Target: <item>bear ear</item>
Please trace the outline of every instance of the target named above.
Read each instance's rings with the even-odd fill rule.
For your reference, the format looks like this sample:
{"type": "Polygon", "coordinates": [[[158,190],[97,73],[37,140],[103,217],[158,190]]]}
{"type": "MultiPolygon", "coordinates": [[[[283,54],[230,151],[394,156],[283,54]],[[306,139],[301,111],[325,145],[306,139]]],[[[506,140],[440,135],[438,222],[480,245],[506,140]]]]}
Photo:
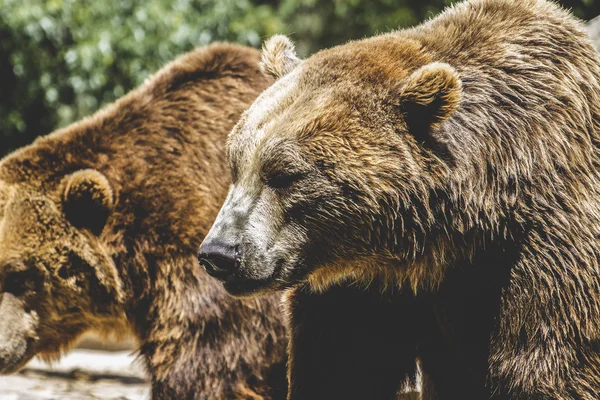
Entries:
{"type": "Polygon", "coordinates": [[[457,109],[460,103],[462,90],[460,78],[454,68],[447,64],[435,62],[420,68],[409,76],[401,89],[400,98],[400,103],[405,115],[405,119],[411,134],[418,136],[429,133],[431,129],[437,126],[452,115],[457,109]]]}
{"type": "Polygon", "coordinates": [[[289,38],[283,35],[274,35],[263,44],[262,53],[262,57],[260,65],[261,70],[266,74],[271,76],[276,79],[277,79],[287,74],[303,62],[297,56],[295,50],[295,46],[289,38]]]}
{"type": "Polygon", "coordinates": [[[97,235],[101,233],[112,210],[114,202],[114,196],[112,188],[108,180],[103,174],[96,170],[90,169],[75,172],[66,178],[66,183],[64,187],[62,202],[65,215],[70,222],[76,227],[82,229],[88,229],[93,233],[97,235]]]}

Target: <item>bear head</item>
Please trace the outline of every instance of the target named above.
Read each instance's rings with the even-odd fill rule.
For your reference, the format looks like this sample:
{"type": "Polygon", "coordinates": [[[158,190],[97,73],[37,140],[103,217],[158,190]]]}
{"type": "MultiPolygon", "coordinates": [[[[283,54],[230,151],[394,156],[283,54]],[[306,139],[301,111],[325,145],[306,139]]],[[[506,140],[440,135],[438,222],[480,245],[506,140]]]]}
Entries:
{"type": "Polygon", "coordinates": [[[277,78],[276,83],[264,92],[243,116],[229,136],[228,155],[233,182],[221,211],[200,249],[199,260],[212,275],[224,281],[225,286],[232,294],[245,295],[280,289],[305,281],[323,289],[341,279],[372,280],[375,274],[390,274],[390,269],[380,268],[380,263],[397,263],[395,282],[407,278],[414,282],[425,276],[432,283],[439,273],[420,246],[434,221],[428,198],[439,189],[456,159],[440,131],[460,105],[462,85],[457,72],[448,64],[433,61],[422,52],[419,43],[406,39],[398,46],[399,38],[390,34],[348,44],[320,52],[303,61],[297,58],[290,40],[278,35],[266,43],[263,52],[263,69],[277,78]]]}
{"type": "Polygon", "coordinates": [[[100,240],[105,225],[113,209],[115,199],[112,187],[105,175],[95,169],[87,169],[55,173],[47,162],[31,165],[32,157],[20,158],[19,152],[4,159],[0,164],[0,322],[0,373],[7,374],[16,371],[36,354],[47,360],[57,359],[85,330],[103,329],[108,325],[120,325],[122,317],[115,306],[123,302],[121,283],[113,260],[100,240]]]}

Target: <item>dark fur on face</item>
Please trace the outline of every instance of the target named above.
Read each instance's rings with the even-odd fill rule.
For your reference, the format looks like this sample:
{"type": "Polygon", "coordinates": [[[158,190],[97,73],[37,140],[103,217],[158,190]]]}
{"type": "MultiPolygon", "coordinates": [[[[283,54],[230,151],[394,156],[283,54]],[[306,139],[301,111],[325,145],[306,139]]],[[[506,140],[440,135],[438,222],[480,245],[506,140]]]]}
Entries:
{"type": "MultiPolygon", "coordinates": [[[[595,399],[600,391],[600,358],[597,344],[600,337],[600,174],[600,66],[597,54],[579,23],[565,11],[544,0],[475,0],[461,3],[416,28],[365,39],[317,53],[309,59],[281,67],[265,65],[279,80],[261,95],[232,132],[228,148],[234,183],[207,241],[226,239],[242,249],[242,257],[226,287],[236,293],[255,293],[299,285],[289,296],[292,335],[290,371],[293,398],[320,398],[342,381],[340,369],[327,378],[308,373],[318,365],[301,353],[326,351],[326,343],[307,339],[321,337],[336,328],[320,315],[320,304],[329,304],[331,291],[353,285],[390,294],[413,292],[415,315],[402,311],[381,317],[394,318],[406,328],[401,340],[414,340],[419,351],[397,356],[400,365],[409,365],[404,357],[420,358],[424,374],[424,397],[430,399],[595,399]]],[[[265,54],[263,63],[294,59],[265,54]]],[[[265,47],[289,53],[289,42],[265,47]]],[[[373,384],[366,375],[356,386],[373,384]]],[[[350,377],[357,363],[346,366],[350,377]]],[[[343,314],[344,304],[331,302],[343,314]]],[[[406,368],[398,375],[414,373],[406,368]]]]}
{"type": "Polygon", "coordinates": [[[231,298],[196,262],[196,247],[207,232],[226,193],[230,181],[225,158],[225,136],[245,108],[272,81],[258,70],[259,52],[235,45],[218,44],[186,54],[161,70],[144,85],[93,116],[43,138],[3,159],[0,164],[0,369],[3,374],[15,371],[34,355],[56,360],[83,333],[90,330],[115,335],[135,334],[152,379],[152,392],[155,399],[263,399],[285,397],[285,337],[277,296],[243,301],[231,298]]]}

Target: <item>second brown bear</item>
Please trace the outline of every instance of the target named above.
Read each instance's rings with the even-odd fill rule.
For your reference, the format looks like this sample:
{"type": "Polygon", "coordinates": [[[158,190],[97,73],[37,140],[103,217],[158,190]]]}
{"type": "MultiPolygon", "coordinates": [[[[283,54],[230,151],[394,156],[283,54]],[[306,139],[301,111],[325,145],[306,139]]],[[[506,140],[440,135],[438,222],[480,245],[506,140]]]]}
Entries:
{"type": "Polygon", "coordinates": [[[196,245],[208,230],[226,194],[230,180],[225,157],[225,137],[241,113],[271,81],[258,68],[260,52],[242,46],[217,44],[185,54],[159,71],[142,86],[92,116],[45,137],[0,161],[0,373],[12,373],[36,355],[48,360],[58,359],[87,330],[110,334],[133,334],[140,343],[139,351],[151,375],[153,399],[284,399],[286,394],[285,363],[286,338],[277,294],[266,299],[234,299],[195,262],[196,245]]]}

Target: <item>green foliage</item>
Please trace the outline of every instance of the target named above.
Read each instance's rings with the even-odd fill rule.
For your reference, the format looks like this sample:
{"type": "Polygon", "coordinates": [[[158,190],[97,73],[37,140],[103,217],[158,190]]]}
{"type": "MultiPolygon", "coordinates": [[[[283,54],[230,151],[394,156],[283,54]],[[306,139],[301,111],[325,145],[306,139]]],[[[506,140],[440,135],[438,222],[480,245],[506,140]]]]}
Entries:
{"type": "Polygon", "coordinates": [[[198,45],[204,45],[216,40],[227,40],[258,46],[263,36],[275,33],[282,29],[269,6],[254,5],[248,0],[151,0],[145,1],[123,0],[0,0],[2,4],[0,15],[0,71],[2,78],[0,105],[0,132],[4,150],[22,145],[38,135],[47,133],[57,126],[63,126],[96,110],[103,104],[113,100],[139,84],[151,73],[178,55],[198,45]]]}
{"type": "MultiPolygon", "coordinates": [[[[37,136],[66,125],[98,109],[101,105],[114,100],[142,82],[147,76],[178,55],[195,47],[219,40],[233,41],[258,47],[263,39],[275,33],[290,34],[297,43],[299,53],[305,56],[321,48],[328,47],[345,41],[416,24],[438,12],[453,0],[285,0],[279,1],[217,0],[0,0],[0,155],[29,142],[37,136]]],[[[563,1],[580,16],[586,18],[593,17],[598,0],[563,1]]]]}

